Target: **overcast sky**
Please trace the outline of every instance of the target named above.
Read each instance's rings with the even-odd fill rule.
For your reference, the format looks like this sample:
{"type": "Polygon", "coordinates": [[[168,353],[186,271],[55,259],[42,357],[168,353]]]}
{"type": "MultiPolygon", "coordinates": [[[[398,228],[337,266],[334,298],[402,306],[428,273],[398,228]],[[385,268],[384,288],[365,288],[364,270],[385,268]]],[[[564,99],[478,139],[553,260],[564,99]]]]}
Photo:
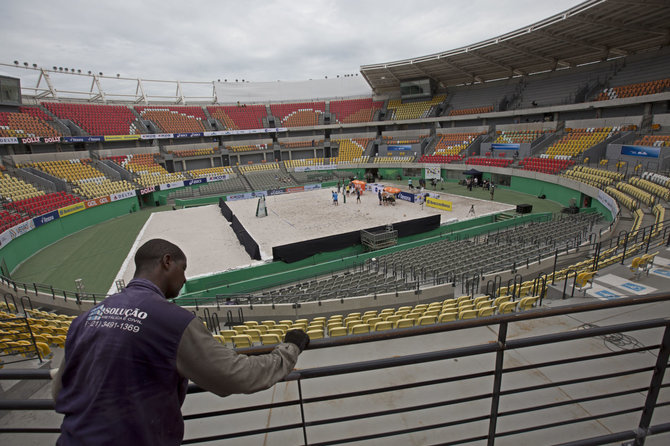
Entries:
{"type": "MultiPolygon", "coordinates": [[[[370,0],[248,1],[206,0],[0,0],[0,63],[26,62],[50,69],[54,66],[132,78],[211,82],[220,79],[244,79],[251,82],[302,81],[360,73],[360,65],[382,63],[440,52],[479,42],[529,25],[578,5],[581,0],[370,0]]],[[[84,77],[51,75],[57,90],[89,91],[92,82],[84,77]]],[[[102,80],[106,93],[134,94],[138,84],[133,81],[102,80]]],[[[23,87],[36,85],[39,73],[0,66],[0,74],[20,77],[23,87]]],[[[174,94],[175,85],[146,83],[147,94],[174,94]]],[[[206,86],[184,85],[184,94],[191,97],[212,95],[206,86]]],[[[352,88],[358,93],[369,88],[359,75],[360,83],[352,88]]]]}

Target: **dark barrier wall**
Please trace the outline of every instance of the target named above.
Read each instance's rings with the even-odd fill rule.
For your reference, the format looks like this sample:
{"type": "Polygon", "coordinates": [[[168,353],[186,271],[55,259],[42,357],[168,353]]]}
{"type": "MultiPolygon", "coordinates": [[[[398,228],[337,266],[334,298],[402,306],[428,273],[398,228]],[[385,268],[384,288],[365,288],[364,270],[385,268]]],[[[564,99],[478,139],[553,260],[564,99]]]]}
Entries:
{"type": "MultiPolygon", "coordinates": [[[[353,231],[345,233],[284,245],[273,247],[273,259],[276,261],[280,260],[289,263],[298,261],[319,253],[326,252],[330,252],[346,248],[361,243],[360,235],[360,231],[353,231]]],[[[431,216],[392,224],[393,228],[398,231],[398,237],[403,237],[426,232],[438,228],[440,224],[440,214],[431,216]]],[[[365,229],[370,232],[376,232],[384,229],[385,225],[372,228],[365,229]]]]}
{"type": "Polygon", "coordinates": [[[257,260],[261,260],[260,249],[257,243],[245,229],[236,217],[232,214],[232,221],[231,226],[236,235],[238,239],[252,259],[257,260]]]}
{"type": "Polygon", "coordinates": [[[221,210],[221,214],[225,217],[227,221],[232,222],[233,218],[233,213],[231,209],[228,206],[223,198],[219,198],[219,206],[221,210]]]}

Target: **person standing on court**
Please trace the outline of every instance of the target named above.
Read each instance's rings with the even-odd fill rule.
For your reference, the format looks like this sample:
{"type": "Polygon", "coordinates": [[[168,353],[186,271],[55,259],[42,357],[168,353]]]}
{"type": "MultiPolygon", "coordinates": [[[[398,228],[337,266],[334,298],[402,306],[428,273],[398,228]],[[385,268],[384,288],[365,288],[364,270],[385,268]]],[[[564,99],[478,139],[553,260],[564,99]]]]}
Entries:
{"type": "Polygon", "coordinates": [[[251,393],[268,388],[284,378],[294,367],[300,354],[309,343],[309,337],[299,329],[287,332],[284,343],[278,345],[272,352],[257,356],[239,354],[216,341],[200,320],[189,311],[167,300],[177,296],[185,281],[186,257],[180,248],[166,240],[152,239],[141,246],[135,254],[135,276],[121,292],[111,296],[73,321],[67,334],[64,358],[54,377],[52,391],[57,412],[64,414],[58,445],[180,445],[184,434],[184,424],[181,411],[189,379],[199,386],[220,396],[238,393],[251,393]]]}
{"type": "Polygon", "coordinates": [[[489,185],[490,195],[490,199],[493,200],[494,198],[494,192],[495,186],[493,182],[492,181],[489,185]]]}

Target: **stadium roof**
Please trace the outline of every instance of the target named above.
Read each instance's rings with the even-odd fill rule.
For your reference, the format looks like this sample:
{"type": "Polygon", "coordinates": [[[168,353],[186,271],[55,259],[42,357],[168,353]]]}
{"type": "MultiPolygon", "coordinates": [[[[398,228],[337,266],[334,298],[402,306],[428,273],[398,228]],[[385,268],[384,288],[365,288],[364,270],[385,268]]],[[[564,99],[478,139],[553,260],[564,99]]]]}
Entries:
{"type": "Polygon", "coordinates": [[[430,77],[441,88],[458,85],[489,81],[577,66],[655,49],[670,44],[670,2],[663,0],[589,0],[563,12],[518,30],[474,44],[443,52],[405,60],[361,66],[361,72],[375,93],[383,93],[398,90],[401,81],[430,77]]]}

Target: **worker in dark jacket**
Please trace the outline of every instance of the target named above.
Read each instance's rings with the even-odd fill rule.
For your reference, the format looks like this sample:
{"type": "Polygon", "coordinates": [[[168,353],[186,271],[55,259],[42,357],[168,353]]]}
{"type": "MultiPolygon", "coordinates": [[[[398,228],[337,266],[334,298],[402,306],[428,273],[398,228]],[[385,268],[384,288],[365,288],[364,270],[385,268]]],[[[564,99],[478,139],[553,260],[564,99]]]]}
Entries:
{"type": "Polygon", "coordinates": [[[286,333],[285,341],[268,354],[257,356],[242,355],[216,341],[200,320],[190,312],[166,300],[176,297],[185,282],[186,257],[179,247],[165,240],[153,239],[141,246],[135,256],[136,271],[134,277],[123,291],[108,298],[73,321],[67,335],[64,360],[54,377],[53,388],[56,411],[64,415],[58,444],[133,445],[155,444],[178,445],[183,440],[184,424],[180,409],[186,394],[188,380],[220,396],[236,393],[250,393],[269,388],[282,379],[292,370],[300,353],[310,342],[304,331],[293,330],[286,333]]]}

